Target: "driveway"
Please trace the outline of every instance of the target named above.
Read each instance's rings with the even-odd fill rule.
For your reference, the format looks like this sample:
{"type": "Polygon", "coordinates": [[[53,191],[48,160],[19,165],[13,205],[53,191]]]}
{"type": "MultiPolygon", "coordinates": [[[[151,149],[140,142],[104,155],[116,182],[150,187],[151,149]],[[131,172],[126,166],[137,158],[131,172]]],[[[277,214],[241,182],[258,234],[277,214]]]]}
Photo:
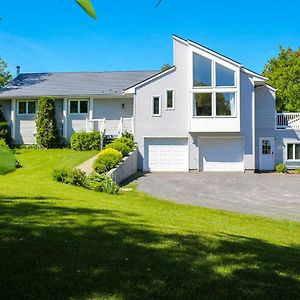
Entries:
{"type": "Polygon", "coordinates": [[[265,174],[241,173],[207,173],[192,172],[188,173],[151,173],[145,174],[133,181],[138,184],[138,189],[160,198],[171,200],[179,203],[218,209],[234,211],[251,214],[262,215],[275,218],[279,218],[300,221],[300,176],[289,174],[273,174],[269,173],[265,174]]]}

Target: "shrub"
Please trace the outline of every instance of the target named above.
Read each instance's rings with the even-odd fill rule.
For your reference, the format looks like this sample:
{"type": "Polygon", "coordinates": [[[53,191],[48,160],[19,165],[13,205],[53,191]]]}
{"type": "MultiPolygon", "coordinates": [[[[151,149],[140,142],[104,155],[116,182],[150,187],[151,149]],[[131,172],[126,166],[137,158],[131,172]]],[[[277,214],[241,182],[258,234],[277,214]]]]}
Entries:
{"type": "Polygon", "coordinates": [[[95,173],[88,177],[88,188],[95,191],[108,193],[110,194],[114,194],[118,192],[119,190],[119,186],[109,177],[103,174],[99,174],[95,173]]]}
{"type": "Polygon", "coordinates": [[[53,170],[52,176],[54,180],[58,181],[59,182],[76,186],[86,187],[87,185],[87,178],[86,173],[78,169],[71,170],[67,169],[55,169],[57,170],[53,170]]]}
{"type": "Polygon", "coordinates": [[[73,134],[70,140],[71,142],[71,148],[74,150],[80,151],[99,150],[101,149],[101,133],[98,131],[94,131],[90,132],[80,132],[73,134]]]}
{"type": "Polygon", "coordinates": [[[14,155],[11,151],[10,149],[7,149],[3,147],[0,147],[0,175],[2,175],[15,170],[16,166],[16,160],[14,155]]]}
{"type": "Polygon", "coordinates": [[[132,140],[133,142],[134,140],[134,138],[132,133],[126,131],[122,133],[122,137],[128,138],[132,140]]]}
{"type": "Polygon", "coordinates": [[[123,143],[118,141],[119,140],[116,140],[110,144],[106,146],[107,149],[111,148],[116,150],[122,153],[123,157],[127,156],[131,151],[131,150],[127,145],[123,143]]]}
{"type": "Polygon", "coordinates": [[[38,111],[36,121],[36,125],[37,131],[36,138],[37,144],[41,147],[48,148],[52,148],[60,146],[60,138],[59,133],[56,122],[55,111],[55,104],[53,98],[42,97],[38,102],[38,111]]]}
{"type": "Polygon", "coordinates": [[[7,144],[5,139],[4,138],[0,138],[0,148],[10,149],[9,148],[9,146],[7,144]]]}
{"type": "Polygon", "coordinates": [[[276,173],[286,173],[287,171],[287,170],[286,166],[282,163],[278,164],[276,166],[276,173]]]}
{"type": "Polygon", "coordinates": [[[295,173],[298,174],[300,174],[300,168],[296,168],[298,169],[295,169],[295,173]]]}
{"type": "Polygon", "coordinates": [[[6,144],[10,144],[9,126],[9,124],[6,119],[4,115],[2,106],[0,103],[0,139],[4,139],[6,143],[6,144]]]}
{"type": "Polygon", "coordinates": [[[131,152],[134,148],[134,143],[132,139],[126,137],[122,137],[117,139],[113,142],[117,142],[115,141],[122,143],[126,145],[130,148],[131,152]]]}
{"type": "Polygon", "coordinates": [[[108,171],[113,168],[120,162],[121,162],[123,157],[121,153],[118,151],[114,149],[110,149],[108,148],[101,151],[98,158],[97,159],[94,163],[93,166],[94,171],[98,173],[103,173],[108,171]]]}

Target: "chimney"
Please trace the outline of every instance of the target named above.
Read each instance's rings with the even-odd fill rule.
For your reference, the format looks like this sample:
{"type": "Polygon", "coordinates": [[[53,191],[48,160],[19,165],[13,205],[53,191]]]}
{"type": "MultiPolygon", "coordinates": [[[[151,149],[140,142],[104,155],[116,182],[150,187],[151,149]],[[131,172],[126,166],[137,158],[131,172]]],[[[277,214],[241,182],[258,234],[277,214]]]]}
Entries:
{"type": "Polygon", "coordinates": [[[17,72],[17,76],[20,75],[20,71],[21,67],[20,66],[16,66],[17,72]]]}

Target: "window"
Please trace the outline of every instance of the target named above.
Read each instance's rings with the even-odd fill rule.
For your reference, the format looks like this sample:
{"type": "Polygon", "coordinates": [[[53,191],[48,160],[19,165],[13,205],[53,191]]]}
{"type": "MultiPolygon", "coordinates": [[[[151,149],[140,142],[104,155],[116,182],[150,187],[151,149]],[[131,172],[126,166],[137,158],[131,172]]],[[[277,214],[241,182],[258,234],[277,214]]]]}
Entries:
{"type": "Polygon", "coordinates": [[[36,112],[36,101],[32,100],[28,100],[26,101],[18,101],[18,114],[20,115],[31,114],[35,114],[36,112]]]}
{"type": "Polygon", "coordinates": [[[167,100],[166,107],[168,109],[174,109],[174,91],[172,90],[168,90],[167,93],[167,97],[166,102],[167,100]]]}
{"type": "Polygon", "coordinates": [[[195,53],[193,53],[193,86],[195,87],[199,87],[212,86],[212,61],[195,53]]]}
{"type": "Polygon", "coordinates": [[[216,93],[216,115],[219,116],[235,116],[236,112],[235,93],[216,93]]]}
{"type": "Polygon", "coordinates": [[[296,143],[298,144],[287,144],[287,159],[290,160],[300,160],[300,143],[296,143]]]}
{"type": "Polygon", "coordinates": [[[231,86],[235,86],[235,72],[217,63],[216,64],[216,86],[220,86],[224,87],[231,86]]]}
{"type": "Polygon", "coordinates": [[[69,103],[69,113],[72,114],[87,114],[88,112],[88,100],[70,100],[69,103]]]}
{"type": "Polygon", "coordinates": [[[155,96],[154,98],[153,96],[153,115],[156,116],[160,116],[161,112],[160,109],[161,111],[161,98],[159,96],[155,96]]]}
{"type": "Polygon", "coordinates": [[[212,93],[194,93],[194,116],[212,116],[212,93]]]}
{"type": "Polygon", "coordinates": [[[265,155],[270,155],[271,153],[271,141],[269,140],[262,140],[262,154],[265,155]]]}

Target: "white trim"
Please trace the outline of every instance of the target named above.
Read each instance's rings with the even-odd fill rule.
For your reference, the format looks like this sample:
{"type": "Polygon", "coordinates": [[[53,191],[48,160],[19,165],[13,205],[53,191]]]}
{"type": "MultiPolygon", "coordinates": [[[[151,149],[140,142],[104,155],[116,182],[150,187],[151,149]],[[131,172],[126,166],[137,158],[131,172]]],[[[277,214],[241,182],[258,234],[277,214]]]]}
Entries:
{"type": "Polygon", "coordinates": [[[68,112],[67,114],[68,106],[68,100],[69,99],[65,98],[63,100],[63,136],[66,140],[67,139],[68,129],[68,112]]]}
{"type": "Polygon", "coordinates": [[[168,110],[175,110],[175,90],[173,89],[167,89],[165,95],[166,99],[165,100],[165,109],[168,110]],[[172,92],[172,107],[168,107],[168,92],[172,92]]]}
{"type": "Polygon", "coordinates": [[[11,137],[14,141],[16,137],[16,99],[11,99],[11,137]]]}
{"type": "Polygon", "coordinates": [[[285,152],[286,162],[300,162],[300,159],[296,159],[295,156],[296,158],[296,149],[295,145],[298,144],[300,144],[300,141],[294,141],[296,142],[289,141],[285,141],[286,153],[285,152]],[[293,159],[288,159],[288,146],[289,144],[293,145],[293,159]]]}
{"type": "Polygon", "coordinates": [[[20,116],[35,116],[37,113],[37,100],[33,99],[23,100],[19,100],[19,98],[16,102],[17,106],[17,115],[20,116]],[[35,104],[35,113],[28,113],[28,103],[30,102],[34,102],[35,104]],[[26,103],[26,109],[25,107],[26,112],[24,113],[19,113],[19,104],[20,102],[25,103],[26,103]]]}
{"type": "Polygon", "coordinates": [[[89,99],[81,99],[71,98],[73,99],[68,99],[68,114],[73,116],[76,115],[88,115],[89,113],[89,108],[90,104],[89,103],[89,99]],[[70,109],[70,105],[71,101],[77,101],[77,113],[71,113],[70,109]],[[87,108],[87,112],[81,113],[80,110],[80,103],[82,102],[87,102],[88,107],[87,108]]]}
{"type": "Polygon", "coordinates": [[[253,80],[256,81],[267,81],[268,79],[268,78],[258,74],[244,67],[241,67],[241,71],[249,75],[253,76],[253,80]]]}
{"type": "Polygon", "coordinates": [[[161,115],[162,108],[161,105],[161,96],[157,96],[159,95],[155,96],[152,96],[152,116],[155,117],[160,117],[161,115]],[[159,113],[157,114],[154,113],[154,98],[159,98],[159,113]]]}
{"type": "Polygon", "coordinates": [[[157,75],[151,77],[133,86],[128,88],[123,91],[123,94],[135,94],[136,88],[137,88],[142,85],[144,85],[150,82],[151,81],[155,80],[161,77],[162,76],[167,74],[174,70],[176,70],[176,67],[174,66],[170,68],[157,74],[157,75]]]}
{"type": "Polygon", "coordinates": [[[255,130],[256,122],[255,120],[256,116],[255,104],[256,106],[255,91],[255,86],[253,80],[251,80],[252,86],[253,84],[252,97],[252,143],[253,161],[253,169],[256,169],[256,134],[255,130]]]}

